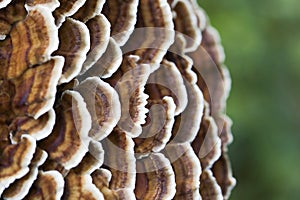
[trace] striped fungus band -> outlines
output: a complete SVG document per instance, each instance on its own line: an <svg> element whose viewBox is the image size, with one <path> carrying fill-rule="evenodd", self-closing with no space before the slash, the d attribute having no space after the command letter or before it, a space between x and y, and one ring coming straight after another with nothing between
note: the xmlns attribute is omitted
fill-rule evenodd
<svg viewBox="0 0 300 200"><path fill-rule="evenodd" d="M225 112L226 102L230 89L230 76L224 64L224 54L217 31L211 26L205 12L198 6L196 0L0 0L0 199L134 199L200 199L215 200L228 199L235 182L232 174L226 148L232 142L231 121Z"/></svg>

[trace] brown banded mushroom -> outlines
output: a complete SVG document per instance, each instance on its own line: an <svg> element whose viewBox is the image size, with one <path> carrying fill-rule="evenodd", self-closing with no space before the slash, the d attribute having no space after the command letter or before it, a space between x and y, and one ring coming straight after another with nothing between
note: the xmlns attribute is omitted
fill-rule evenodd
<svg viewBox="0 0 300 200"><path fill-rule="evenodd" d="M121 189L121 190L125 189L133 191L136 177L136 169L135 162L136 160L134 156L134 143L131 137L129 137L127 133L123 131L116 127L112 132L106 139L102 141L103 147L105 153L104 160L104 167L110 170L112 176L108 187L112 190L117 190Z"/></svg>
<svg viewBox="0 0 300 200"><path fill-rule="evenodd" d="M188 0L178 0L173 2L172 2L171 6L172 10L174 13L174 25L175 30L179 32L181 34L183 34L183 36L186 40L185 52L194 51L198 46L200 44L202 35L197 26L197 18L191 10L193 10L193 8L191 4L190 4Z"/></svg>
<svg viewBox="0 0 300 200"><path fill-rule="evenodd" d="M205 169L202 173L200 177L201 186L200 189L200 193L203 200L215 200L224 199L222 195L222 192L220 187L217 183L217 182L210 169Z"/></svg>
<svg viewBox="0 0 300 200"><path fill-rule="evenodd" d="M123 53L128 53L139 56L139 63L151 63L151 72L158 68L162 60L164 55L169 47L170 47L174 40L174 31L171 31L174 27L171 10L166 0L157 0L153 1L145 0L139 4L137 14L137 20L136 29L131 36L126 44L123 48Z"/></svg>
<svg viewBox="0 0 300 200"><path fill-rule="evenodd" d="M166 60L163 60L160 67L151 74L148 79L146 87L146 92L149 96L149 100L154 100L161 99L165 96L170 96L173 98L175 105L176 103L175 115L177 115L181 113L186 107L188 101L187 98L187 94L186 89L183 83L183 79L180 74L179 70L176 68L175 64Z"/></svg>
<svg viewBox="0 0 300 200"><path fill-rule="evenodd" d="M102 9L105 2L105 0L86 0L83 6L81 6L77 12L71 17L75 19L76 19L85 23L89 20L95 17L95 16L100 14Z"/></svg>
<svg viewBox="0 0 300 200"><path fill-rule="evenodd" d="M40 140L45 138L48 137L52 130L55 123L55 113L53 109L51 109L51 110L44 114L40 117L37 119L33 119L35 118L25 116L17 117L13 120L9 127L10 130L12 135L12 140L17 141L18 141L20 137L24 134L28 134L35 138L36 140Z"/></svg>
<svg viewBox="0 0 300 200"><path fill-rule="evenodd" d="M84 101L82 97L78 92L72 91L67 91L63 93L60 105L56 107L56 122L53 129L52 133L46 138L40 141L38 145L42 149L46 150L49 155L49 159L53 160L61 164L64 168L69 169L74 167L78 165L88 150L88 146L90 139L88 136L88 133L91 127L91 117L86 107L86 103Z"/></svg>
<svg viewBox="0 0 300 200"><path fill-rule="evenodd" d="M106 19L104 15L97 15L89 20L85 23L88 29L89 29L90 39L90 48L87 54L87 57L83 64L83 65L81 73L85 72L87 70L91 67L98 61L105 51L107 47L109 44L110 29L110 25L107 19ZM109 56L105 56L103 57L107 57Z"/></svg>
<svg viewBox="0 0 300 200"><path fill-rule="evenodd" d="M164 199L168 200L173 198L176 190L175 187L176 186L174 173L170 162L163 154L159 153L152 153L148 156L137 160L136 166L137 168L137 173L135 191L135 195L137 200L148 199Z"/></svg>
<svg viewBox="0 0 300 200"><path fill-rule="evenodd" d="M36 119L50 110L53 106L55 100L56 88L62 69L63 63L63 57L55 57L45 63L30 69L26 70L22 75L17 78L12 80L12 82L15 87L15 94L12 101L12 108L15 114L22 116L30 116ZM39 92L40 89L44 92Z"/></svg>
<svg viewBox="0 0 300 200"><path fill-rule="evenodd" d="M77 12L84 4L86 0L59 0L60 5L59 6L59 7L54 10L53 15L55 18L56 25L60 27L63 22L65 21L65 18L71 16Z"/></svg>
<svg viewBox="0 0 300 200"><path fill-rule="evenodd" d="M21 178L29 172L29 165L33 157L36 147L36 141L31 136L27 135L23 135L18 143L14 144L7 145L7 146L3 148L1 146L0 157L0 195L1 195L5 188L6 188L17 179Z"/></svg>
<svg viewBox="0 0 300 200"><path fill-rule="evenodd" d="M208 168L209 170L212 166L220 156L221 154L221 140L219 136L218 135L218 129L216 124L214 120L209 114L209 109L207 103L206 104L204 114L201 121L201 127L191 145L192 145L194 151L198 157L200 159L202 168L204 169Z"/></svg>
<svg viewBox="0 0 300 200"><path fill-rule="evenodd" d="M102 78L110 78L117 70L121 64L122 62L122 52L120 48L116 42L113 38L109 38L109 42L105 51L103 55L90 67L88 71L86 71L83 75L79 77L80 80L92 76L99 76Z"/></svg>
<svg viewBox="0 0 300 200"><path fill-rule="evenodd" d="M31 188L29 192L25 197L24 200L39 199L46 199L53 200L60 199L62 196L64 189L64 180L62 175L57 171L52 170L54 171L40 171L38 176Z"/></svg>
<svg viewBox="0 0 300 200"><path fill-rule="evenodd" d="M232 141L231 121L225 112L226 101L231 87L230 75L224 64L224 53L218 33L210 24L205 12L197 5L197 0L19 0L0 0L0 199L125 199L189 199L228 199L232 188L235 184L227 154L228 146Z"/></svg>
<svg viewBox="0 0 300 200"><path fill-rule="evenodd" d="M65 178L65 184L64 193L61 199L64 200L83 199L100 200L104 200L103 194L100 191L93 183L92 181L92 177L88 174L77 174L73 172L70 172Z"/></svg>
<svg viewBox="0 0 300 200"><path fill-rule="evenodd" d="M118 92L121 104L121 117L117 125L124 131L132 137L136 137L141 134L142 130L141 124L145 123L145 118L148 111L145 107L147 103L146 99L149 97L144 92L144 88L146 84L148 78L150 74L150 66L147 64L138 64L139 58L138 56L128 56L123 58L123 62L120 68L107 80L110 85L114 87L117 92Z"/></svg>
<svg viewBox="0 0 300 200"><path fill-rule="evenodd" d="M136 23L137 17L136 15L137 11L138 4L139 0L127 0L123 1L113 0L106 0L105 5L104 3L103 13L108 19L112 26L111 29L111 35L117 43L119 46L123 46L126 42L133 31Z"/></svg>
<svg viewBox="0 0 300 200"><path fill-rule="evenodd" d="M0 40L4 40L6 37L10 32L13 25L17 22L23 20L26 16L27 13L24 6L24 0L10 2L10 0L3 0L1 1L0 2ZM3 5L7 4L9 5L5 6ZM3 7L4 8L1 8L1 4ZM11 2L10 3L10 4L7 3Z"/></svg>
<svg viewBox="0 0 300 200"><path fill-rule="evenodd" d="M60 43L58 48L55 54L58 55L63 56L65 59L62 75L60 79L60 83L65 83L70 81L74 78L80 73L82 69L82 65L86 59L86 55L90 47L90 43L89 30L85 24L77 20L71 18L67 18L60 28L58 33L60 41L65 41Z"/></svg>
<svg viewBox="0 0 300 200"><path fill-rule="evenodd" d="M200 163L197 157L194 153L189 143L178 143L176 144L168 144L165 149L165 154L168 159L172 162L172 166L174 170L176 185L176 193L173 199L179 199L177 200L186 199L201 199L199 192L200 182L199 178L201 174L201 168Z"/></svg>
<svg viewBox="0 0 300 200"><path fill-rule="evenodd" d="M115 190L110 188L109 186L110 180L111 182L112 175L110 171L102 168L101 168L93 172L92 176L93 182L100 191L102 192L105 199L117 200L120 199L135 199L135 196L132 190L130 189L119 189Z"/></svg>
<svg viewBox="0 0 300 200"><path fill-rule="evenodd" d="M89 132L89 137L93 138L93 139L98 141L103 139L109 135L117 124L120 118L121 114L120 110L121 106L119 101L119 97L116 91L107 83L103 81L97 77L91 77L86 79L82 82L76 87L74 89L79 92L84 99L85 103L87 104L87 108L91 116L92 120L92 126Z"/></svg>
<svg viewBox="0 0 300 200"><path fill-rule="evenodd" d="M137 155L141 154L141 156L148 153L153 152L158 152L164 148L166 144L169 140L172 134L172 127L174 122L175 110L176 106L172 98L167 96L160 100L148 100L148 104L147 107L151 108L146 119L146 124L144 124L142 133L138 138L134 138L135 146L135 152Z"/></svg>
<svg viewBox="0 0 300 200"><path fill-rule="evenodd" d="M18 179L13 183L4 191L3 196L6 199L14 200L22 199L27 195L31 187L31 186L37 178L38 176L38 167L44 163L47 158L47 154L45 151L38 149L37 148L29 167L30 169L28 173L24 176L22 178Z"/></svg>
<svg viewBox="0 0 300 200"><path fill-rule="evenodd" d="M46 8L42 7L36 7L30 11L24 20L17 23L13 27L10 33L10 37L6 39L11 41L11 46L8 50L9 50L6 55L3 55L6 60L4 64L2 72L4 76L8 79L16 78L24 73L24 71L36 65L39 65L49 60L51 55L53 51L57 49L58 45L58 41L57 28L54 23L54 19L51 13Z"/></svg>
<svg viewBox="0 0 300 200"><path fill-rule="evenodd" d="M228 199L230 195L231 191L235 185L236 184L236 180L233 178L231 168L228 157L226 152L222 152L222 154L219 159L215 162L212 168L212 171L216 180L218 184L221 188L224 199Z"/></svg>

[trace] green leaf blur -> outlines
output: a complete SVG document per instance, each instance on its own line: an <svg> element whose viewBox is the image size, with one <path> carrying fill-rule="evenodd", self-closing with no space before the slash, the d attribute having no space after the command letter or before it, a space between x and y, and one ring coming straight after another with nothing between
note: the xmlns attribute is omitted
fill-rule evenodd
<svg viewBox="0 0 300 200"><path fill-rule="evenodd" d="M300 194L300 97L300 0L233 0L229 1L215 0L198 0L199 4L206 10L213 25L219 30L226 53L226 64L230 70L233 82L231 95L228 101L227 112L233 120L234 124L232 129L235 140L229 148L232 162L233 172L237 180L237 184L230 199L235 200L300 200Z"/></svg>

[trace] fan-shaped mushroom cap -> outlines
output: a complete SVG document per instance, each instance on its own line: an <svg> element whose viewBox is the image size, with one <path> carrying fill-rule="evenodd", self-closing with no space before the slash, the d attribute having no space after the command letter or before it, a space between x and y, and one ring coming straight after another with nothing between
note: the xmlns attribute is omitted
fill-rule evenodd
<svg viewBox="0 0 300 200"><path fill-rule="evenodd" d="M216 124L213 118L210 116L209 111L209 107L207 103L206 102L205 108L205 112L202 118L201 125L201 127L196 137L192 142L192 146L196 154L199 158L201 162L201 165L203 169L207 168L211 168L213 164L219 158L221 154L221 141L219 136L218 135L218 129Z"/></svg>
<svg viewBox="0 0 300 200"><path fill-rule="evenodd" d="M65 61L61 78L60 79L60 84L65 83L70 81L78 75L82 69L82 65L86 59L86 55L90 47L90 42L89 31L86 25L80 21L69 18L67 19L60 28L58 33L60 41L58 49L55 53L56 55L60 55L64 57Z"/></svg>
<svg viewBox="0 0 300 200"><path fill-rule="evenodd" d="M103 194L105 199L115 200L124 199L135 199L135 196L132 189L120 189L114 190L109 188L109 183L111 179L112 176L110 171L105 169L99 168L101 169L96 170L92 175L93 182L96 186Z"/></svg>
<svg viewBox="0 0 300 200"><path fill-rule="evenodd" d="M214 117L224 110L226 98L226 91L227 89L225 84L223 72L221 67L220 67L224 59L224 53L219 41L217 32L211 27L207 27L203 32L203 39L201 45L194 52L187 54L194 60L194 64L193 68L197 75L198 79L198 83L197 83L204 95L205 100L210 104L210 108L211 114Z"/></svg>
<svg viewBox="0 0 300 200"><path fill-rule="evenodd" d="M174 31L172 31L174 27L172 19L172 15L171 10L166 0L156 0L154 1L146 0L139 4L139 5L137 14L138 18L136 27L138 28L134 31L129 40L123 48L123 52L139 56L140 58L139 63L150 63L152 71L158 68L167 50L174 41Z"/></svg>
<svg viewBox="0 0 300 200"><path fill-rule="evenodd" d="M30 167L29 165L30 170L26 175L12 183L4 192L3 195L4 198L10 200L16 200L23 199L28 193L32 185L36 179L38 175L38 167L44 163L47 157L47 153L45 151L38 149L36 149L36 151L31 162Z"/></svg>
<svg viewBox="0 0 300 200"><path fill-rule="evenodd" d="M9 33L10 33L11 29L14 24L15 23L24 19L25 18L27 13L24 6L24 1L22 0L17 1L13 1L9 4L7 6L3 3L5 2L9 2L11 0L2 0L2 3L0 2L0 6L1 10L0 11L0 40L4 40ZM2 9L1 6L1 3L3 7Z"/></svg>
<svg viewBox="0 0 300 200"><path fill-rule="evenodd" d="M60 2L57 0L26 0L25 3L26 3L25 8L26 6L27 10L29 10L36 6L44 6L48 9L52 11L54 11L58 6L59 8Z"/></svg>
<svg viewBox="0 0 300 200"><path fill-rule="evenodd" d="M79 20L85 23L86 22L90 19L94 18L97 15L99 15L102 9L105 2L105 0L86 0L83 6L81 6L77 12L71 17L78 20Z"/></svg>
<svg viewBox="0 0 300 200"><path fill-rule="evenodd" d="M129 38L134 29L134 25L136 24L137 17L136 13L137 13L138 2L140 1L136 0L128 0L124 1L112 0L106 0L102 13L107 17L111 24L112 25L111 30L111 35L115 40L119 46L123 46Z"/></svg>
<svg viewBox="0 0 300 200"><path fill-rule="evenodd" d="M92 140L91 140L88 148L89 150L83 158L79 165L75 168L73 169L76 174L90 174L101 167L104 161L104 151L100 142Z"/></svg>
<svg viewBox="0 0 300 200"><path fill-rule="evenodd" d="M20 116L24 116L25 115L34 117L36 119L50 110L53 106L55 100L56 88L59 78L61 74L63 63L63 57L55 57L45 63L35 67L27 70L19 77L13 80L12 81L15 87L15 93L12 104L14 113Z"/></svg>
<svg viewBox="0 0 300 200"><path fill-rule="evenodd" d="M136 180L135 193L137 200L148 199L164 199L168 200L173 198L176 190L175 187L176 186L174 174L172 167L169 161L163 154L159 153L152 153L148 156L137 160L137 175Z"/></svg>
<svg viewBox="0 0 300 200"><path fill-rule="evenodd" d="M180 114L185 108L188 102L186 89L184 85L182 77L180 73L176 67L175 64L166 60L163 60L160 67L151 74L148 79L145 91L149 96L149 100L159 100L163 98L161 97L167 96L171 96L173 99L176 105L175 114L176 115Z"/></svg>
<svg viewBox="0 0 300 200"><path fill-rule="evenodd" d="M200 7L199 6L197 0L188 0L191 4L193 9L190 11L193 11L197 19L197 25L200 30L203 31L206 27L208 23L208 20L207 15L204 10Z"/></svg>
<svg viewBox="0 0 300 200"><path fill-rule="evenodd" d="M174 63L180 72L183 78L187 81L192 84L195 84L197 81L197 77L195 73L192 69L193 61L190 57L186 55L185 51L186 45L186 40L184 36L180 34L176 34L175 40L174 42L165 56L165 59Z"/></svg>
<svg viewBox="0 0 300 200"><path fill-rule="evenodd" d="M105 151L104 161L104 165L108 167L112 175L112 179L110 181L110 189L114 190L123 189L129 189L133 191L135 182L135 172L136 174L135 166L134 147L134 143L131 137L129 137L127 133L123 131L116 127L112 132L106 139L102 141L104 151Z"/></svg>
<svg viewBox="0 0 300 200"><path fill-rule="evenodd" d="M202 199L203 200L220 200L224 199L222 195L222 192L220 187L217 183L215 178L214 178L212 173L210 169L204 169L206 170L202 171L200 179L201 186L200 187L200 192Z"/></svg>
<svg viewBox="0 0 300 200"><path fill-rule="evenodd" d="M223 120L220 124L224 125L222 126L222 130L220 136L222 143L222 149L223 151L227 151L227 147L233 140L232 131L231 133L232 120L226 115L222 115L221 118Z"/></svg>
<svg viewBox="0 0 300 200"><path fill-rule="evenodd" d="M172 134L171 132L174 121L175 111L175 103L171 97L166 96L161 100L148 100L148 105L147 107L151 108L148 114L146 121L151 121L144 125L142 133L140 136L134 139L135 145L135 154L141 154L153 152L158 152L164 148L166 144L169 140Z"/></svg>
<svg viewBox="0 0 300 200"><path fill-rule="evenodd" d="M95 76L99 76L102 78L110 78L116 71L120 66L122 62L122 52L120 48L113 38L110 38L109 41L108 45L103 55L91 66L89 70L84 73L79 79L83 79L86 77Z"/></svg>
<svg viewBox="0 0 300 200"><path fill-rule="evenodd" d="M188 52L193 51L197 48L201 41L201 32L198 27L197 24L197 19L196 15L192 12L193 8L189 1L187 0L178 0L172 4L171 8L175 15L174 20L173 19L174 23L175 30L182 34L186 41L185 52Z"/></svg>
<svg viewBox="0 0 300 200"><path fill-rule="evenodd" d="M182 143L180 144L168 144L165 149L165 154L170 161L174 170L175 175L176 187L176 193L174 199L200 199L199 188L200 183L199 179L201 172L201 168L199 160L193 151L189 143Z"/></svg>
<svg viewBox="0 0 300 200"><path fill-rule="evenodd" d="M78 85L74 90L79 91L87 105L87 108L91 116L92 120L92 127L89 131L89 136L95 140L101 140L109 135L118 122L120 118L121 112L120 113L121 107L119 100L119 97L116 91L107 83L103 81L97 77L90 77Z"/></svg>
<svg viewBox="0 0 300 200"><path fill-rule="evenodd" d="M231 191L235 185L236 184L236 180L233 178L230 163L226 152L222 152L222 154L219 159L215 162L212 168L212 170L214 177L215 177L218 184L221 188L224 199L228 199L230 195Z"/></svg>
<svg viewBox="0 0 300 200"><path fill-rule="evenodd" d="M7 40L11 40L11 43L7 50L8 51L5 56L7 62L3 62L3 68L2 75L9 79L15 78L23 74L25 70L35 65L39 65L49 60L52 52L57 49L58 45L58 41L57 28L54 23L54 20L49 10L43 7L36 7L30 11L24 20L17 23L12 29L10 33L10 38L7 38Z"/></svg>
<svg viewBox="0 0 300 200"><path fill-rule="evenodd" d="M230 76L224 64L224 53L217 31L212 28L204 11L198 7L196 0L15 0L0 0L0 195L0 199L109 199L113 200L130 199L227 199L235 183L226 154L228 144L232 141L231 120L225 115L225 107L231 84Z"/></svg>
<svg viewBox="0 0 300 200"><path fill-rule="evenodd" d="M51 132L55 123L55 113L53 109L50 109L50 111L44 114L40 117L37 119L30 117L22 116L24 117L16 117L12 122L9 127L12 134L12 139L17 142L19 138L24 134L28 134L35 138L36 140L40 140L43 139L48 136Z"/></svg>
<svg viewBox="0 0 300 200"><path fill-rule="evenodd" d="M54 11L53 16L55 17L55 21L57 26L60 27L63 22L64 22L66 17L72 16L74 14L83 6L86 1L87 0L59 0L60 4L60 6Z"/></svg>
<svg viewBox="0 0 300 200"><path fill-rule="evenodd" d="M87 54L87 57L83 64L82 70L81 73L83 73L91 67L98 61L105 51L106 50L110 40L109 38L110 36L110 25L108 21L105 17L104 15L98 15L93 18L89 20L85 23L88 29L89 29L90 37L90 48ZM108 57L114 57L110 55L111 56L105 55ZM120 61L119 65L122 62ZM116 54L121 56L120 54ZM111 46L108 47L111 48Z"/></svg>
<svg viewBox="0 0 300 200"><path fill-rule="evenodd" d="M166 54L166 58L174 62L180 73L183 78L185 87L187 92L187 106L180 115L176 116L174 126L172 132L172 141L177 142L191 142L195 138L200 127L201 118L203 114L204 100L202 92L196 84L197 80L197 76L192 70L192 66L193 60L187 56L184 52L186 42L181 35L176 35L175 43L171 46L170 51Z"/></svg>
<svg viewBox="0 0 300 200"><path fill-rule="evenodd" d="M31 188L28 194L24 199L25 200L38 199L43 199L56 200L61 198L64 190L64 180L61 174L54 170L52 171L40 171L37 178Z"/></svg>
<svg viewBox="0 0 300 200"><path fill-rule="evenodd" d="M150 69L149 65L145 64L136 64L139 58L136 56L128 56L123 58L123 62L121 66L117 72L111 77L107 80L116 90L118 92L121 104L121 117L118 123L118 127L124 131L132 137L136 137L141 134L142 130L141 124L145 123L145 116L148 111L145 107L147 103L146 99L149 97L144 92L144 87L148 78L150 73Z"/></svg>
<svg viewBox="0 0 300 200"><path fill-rule="evenodd" d="M88 136L88 133L91 127L91 118L85 103L83 99L79 93L74 91L67 91L63 93L60 105L56 107L56 122L54 128L52 132L48 137L44 139L39 142L39 147L47 151L50 159L55 161L63 165L67 169L73 168L78 165L88 150L88 146L90 139Z"/></svg>
<svg viewBox="0 0 300 200"><path fill-rule="evenodd" d="M203 112L204 102L202 93L198 87L194 84L186 83L185 85L187 90L188 98L188 104L185 110L178 116L176 116L175 121L172 132L172 141L177 142L189 142L193 141L197 134L200 127L201 119Z"/></svg>
<svg viewBox="0 0 300 200"><path fill-rule="evenodd" d="M66 176L65 180L65 182L66 180L64 193L62 199L64 200L83 199L100 200L104 200L103 194L100 191L97 187L93 184L91 176L88 174L77 174L73 172L71 172Z"/></svg>
<svg viewBox="0 0 300 200"><path fill-rule="evenodd" d="M5 147L1 147L0 156L0 164L1 162L0 171L0 196L5 188L6 188L17 179L21 178L22 177L28 173L29 169L29 165L32 159L34 152L35 152L36 144L35 140L30 136L28 135L23 135L21 138L20 142L15 144L11 144Z"/></svg>

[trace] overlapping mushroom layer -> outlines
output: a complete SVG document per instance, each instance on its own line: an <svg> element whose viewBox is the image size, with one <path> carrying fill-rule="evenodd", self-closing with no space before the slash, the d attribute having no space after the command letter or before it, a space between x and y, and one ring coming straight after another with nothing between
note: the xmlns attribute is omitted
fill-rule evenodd
<svg viewBox="0 0 300 200"><path fill-rule="evenodd" d="M0 198L9 199L186 199L228 199L235 180L232 176L227 153L227 145L233 140L230 130L231 122L225 113L226 100L230 89L230 79L228 71L224 65L224 54L218 34L209 24L206 15L194 0L128 0L124 1L110 0L24 0L18 1L0 0L0 178Z"/></svg>

